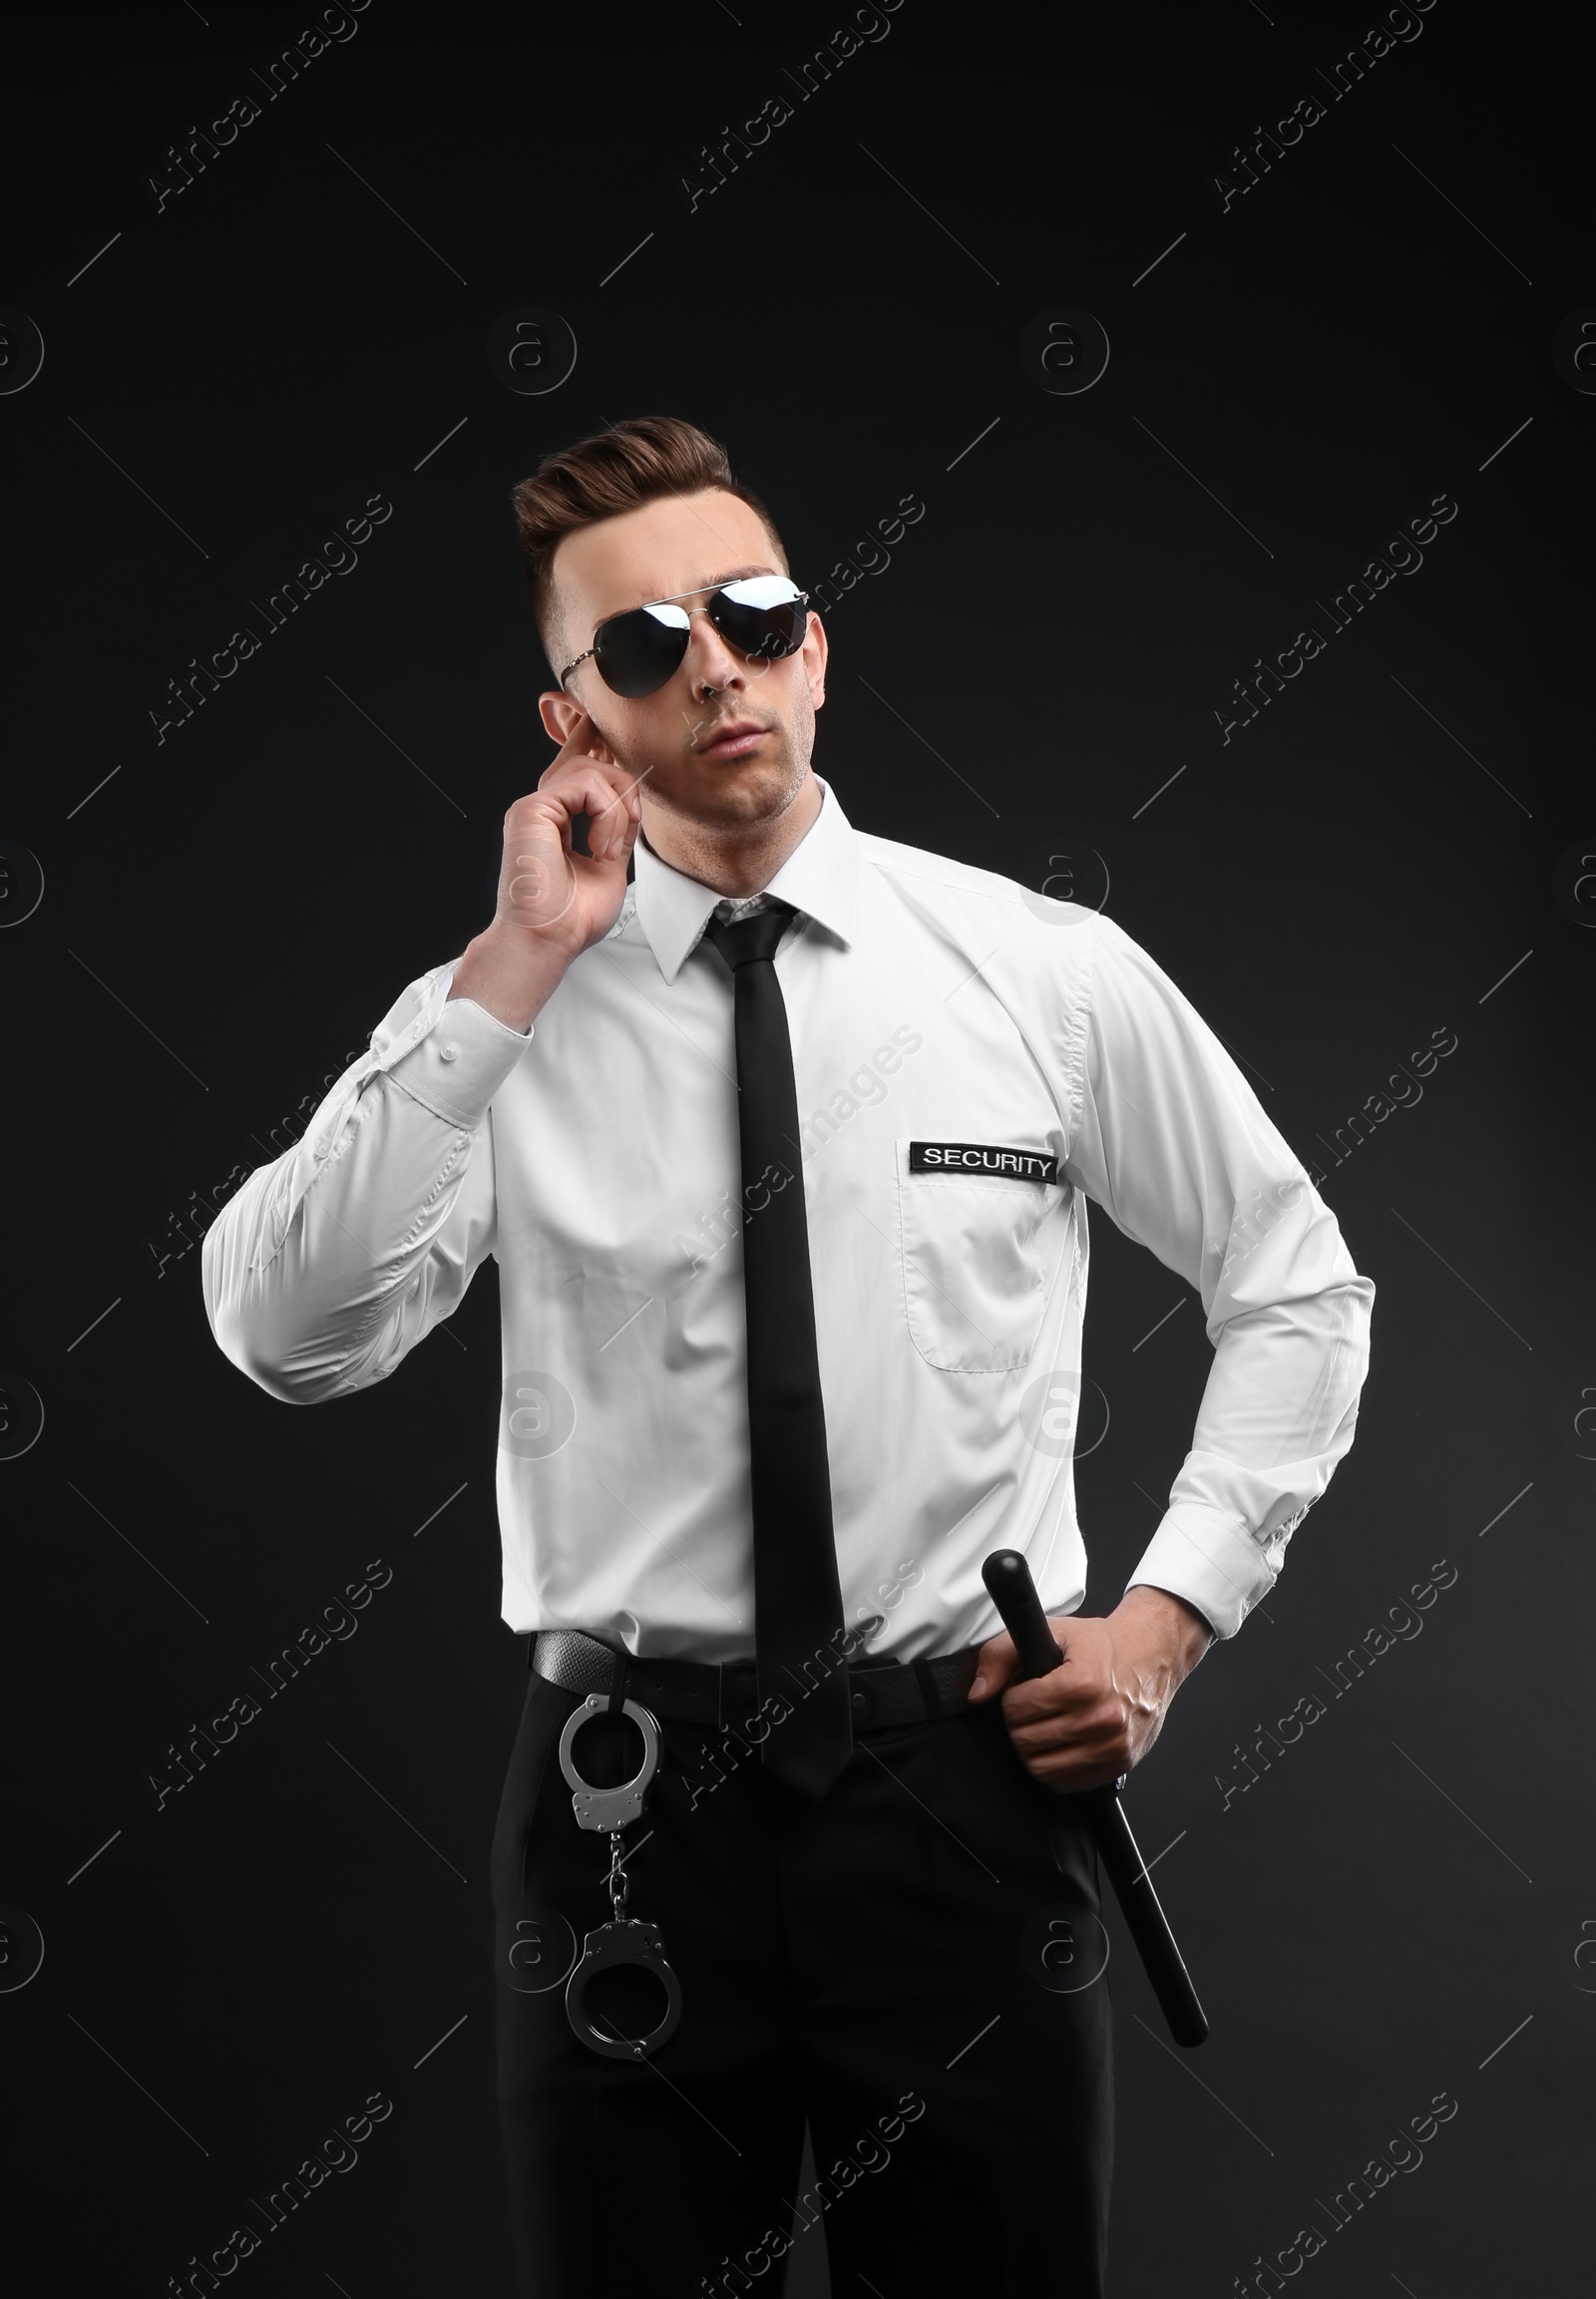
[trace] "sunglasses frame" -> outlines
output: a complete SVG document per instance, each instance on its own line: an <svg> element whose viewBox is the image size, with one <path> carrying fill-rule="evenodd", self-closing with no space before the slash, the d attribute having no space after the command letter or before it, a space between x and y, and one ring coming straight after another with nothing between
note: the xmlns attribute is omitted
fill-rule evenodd
<svg viewBox="0 0 1596 2299"><path fill-rule="evenodd" d="M701 585L692 590L658 599L642 602L637 606L604 618L596 628L594 634L594 643L558 674L558 683L565 692L567 678L586 660L596 657L597 645L599 635L608 624L619 621L626 615L646 612L650 607L666 604L679 604L682 600L697 596L699 591L707 587ZM736 577L727 582L723 582L712 586L709 597L701 606L684 609L689 618L689 628L688 635L690 640L690 617L696 613L708 613L718 597L731 588L734 582L769 579L769 576L751 575ZM795 599L777 603L808 606L810 594L794 584L796 595ZM762 657L750 654L749 659L790 659L790 655L782 657ZM674 675L674 669L679 667L679 661L660 683L661 687L668 682L668 678ZM742 603L733 599L730 603L736 605ZM790 652L798 652L799 648L795 647ZM791 580L790 576L777 579ZM659 688L654 688L650 692L657 692ZM644 699L644 697L633 697L632 699ZM683 659L686 654L683 648Z"/></svg>

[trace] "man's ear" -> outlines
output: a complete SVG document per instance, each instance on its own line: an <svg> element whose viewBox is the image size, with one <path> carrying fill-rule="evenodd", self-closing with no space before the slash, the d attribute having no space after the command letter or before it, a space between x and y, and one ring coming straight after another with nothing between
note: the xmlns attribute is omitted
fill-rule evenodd
<svg viewBox="0 0 1596 2299"><path fill-rule="evenodd" d="M589 746L591 753L604 763L615 763L613 753L599 731L578 702L561 689L545 691L539 698L539 710L546 732L558 746L564 747L585 717L593 730L593 738Z"/></svg>
<svg viewBox="0 0 1596 2299"><path fill-rule="evenodd" d="M813 706L818 709L823 706L825 699L825 678L828 659L828 644L823 624L818 613L810 609L806 635L801 649L809 682Z"/></svg>
<svg viewBox="0 0 1596 2299"><path fill-rule="evenodd" d="M551 739L561 746L568 740L581 714L579 706L559 688L541 693L538 706L542 722Z"/></svg>

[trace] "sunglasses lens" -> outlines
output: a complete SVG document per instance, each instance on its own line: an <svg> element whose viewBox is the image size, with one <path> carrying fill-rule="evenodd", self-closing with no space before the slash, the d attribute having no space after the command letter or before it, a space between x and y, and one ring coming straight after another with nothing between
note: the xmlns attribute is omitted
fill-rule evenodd
<svg viewBox="0 0 1596 2299"><path fill-rule="evenodd" d="M654 692L670 678L685 656L691 623L685 610L677 605L661 601L608 618L596 632L594 653L598 668L611 690L625 698L638 699Z"/></svg>
<svg viewBox="0 0 1596 2299"><path fill-rule="evenodd" d="M763 659L781 659L794 653L802 643L807 629L807 612L797 586L786 577L757 576L726 583L709 603L708 613L716 628L744 654Z"/></svg>

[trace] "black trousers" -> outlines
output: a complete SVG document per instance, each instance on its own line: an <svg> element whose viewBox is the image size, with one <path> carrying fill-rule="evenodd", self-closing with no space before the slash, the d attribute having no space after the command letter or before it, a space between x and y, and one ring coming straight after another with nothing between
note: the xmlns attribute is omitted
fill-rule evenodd
<svg viewBox="0 0 1596 2299"><path fill-rule="evenodd" d="M658 1923L685 2000L678 2030L645 2064L604 2059L576 2039L560 1985L520 1993L498 1960L498 2091L520 2299L586 2299L612 2284L662 2298L783 2289L786 2256L823 2220L836 2299L918 2299L957 2290L1101 2299L1113 2140L1111 2021L1095 1852L1070 1803L1030 1779L994 1704L940 1721L860 1734L847 1769L819 1806L803 1803L750 1756L710 1767L716 1732L663 1722L661 1762L643 1820L628 1831L629 1914ZM532 1676L495 1828L492 1887L501 1929L529 1904L569 1921L578 1941L607 1918L608 1838L578 1828L556 1745L579 1696ZM589 2001L622 2033L641 2034L658 2022L659 1986L646 1972L602 1975ZM619 1731L640 1751L634 1724L600 1718L577 1738L579 1769L595 1783L630 1776ZM805 2116L812 2128L818 2179L806 2196L796 2193ZM524 1914L523 1938L546 1942L558 1978L560 1925ZM648 1994L641 2010L625 2000L626 1983Z"/></svg>

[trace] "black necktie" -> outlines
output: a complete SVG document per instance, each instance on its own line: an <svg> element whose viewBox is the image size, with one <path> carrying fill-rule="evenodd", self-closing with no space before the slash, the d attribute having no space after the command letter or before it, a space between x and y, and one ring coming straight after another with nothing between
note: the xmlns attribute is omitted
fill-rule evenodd
<svg viewBox="0 0 1596 2299"><path fill-rule="evenodd" d="M765 1767L815 1799L824 1795L850 1757L852 1729L846 1675L840 1658L843 1615L834 1538L824 1411L819 1374L795 1084L786 1011L773 960L792 907L777 904L736 923L711 920L705 932L733 972L741 1168L753 1512L756 1664L761 1702L779 1694L792 1709L762 1742Z"/></svg>

